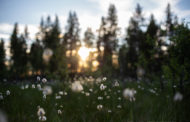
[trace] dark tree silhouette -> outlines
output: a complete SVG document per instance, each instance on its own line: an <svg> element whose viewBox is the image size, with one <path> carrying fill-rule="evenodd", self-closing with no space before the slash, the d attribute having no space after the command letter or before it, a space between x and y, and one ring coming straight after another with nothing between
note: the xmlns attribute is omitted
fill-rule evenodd
<svg viewBox="0 0 190 122"><path fill-rule="evenodd" d="M38 73L40 74L43 70L44 66L43 61L42 55L43 57L43 48L41 44L40 45L40 41L37 37L36 42L33 43L30 50L30 56L29 60L30 58L30 64L31 62L33 74L38 74Z"/></svg>
<svg viewBox="0 0 190 122"><path fill-rule="evenodd" d="M133 78L137 78L137 73L136 75L137 69L137 65L140 52L141 51L143 50L144 36L144 34L142 30L141 29L142 24L144 19L142 16L142 9L140 5L138 3L135 12L133 16L130 20L129 26L127 30L127 36L126 38L128 46L128 50L126 58L127 58L127 71L128 76L132 77Z"/></svg>
<svg viewBox="0 0 190 122"><path fill-rule="evenodd" d="M88 48L92 48L93 46L93 41L95 38L95 36L92 31L91 28L87 28L87 29L84 34L84 42L86 47Z"/></svg>
<svg viewBox="0 0 190 122"><path fill-rule="evenodd" d="M102 18L102 22L99 31L99 39L97 43L98 43L98 50L100 50L100 48L101 44L104 48L103 55L103 59L100 66L102 67L103 72L107 72L112 70L113 66L112 61L112 57L115 52L116 54L116 50L118 45L118 34L119 30L118 26L117 13L115 6L116 5L110 4L108 11L108 16L106 18Z"/></svg>
<svg viewBox="0 0 190 122"><path fill-rule="evenodd" d="M68 69L69 68L71 72L76 72L78 67L78 55L77 53L79 48L81 44L79 36L80 29L79 28L79 24L77 16L75 12L70 12L69 15L66 28L66 31L64 35L64 44L66 48L66 53L70 53L68 55L68 61L69 65Z"/></svg>
<svg viewBox="0 0 190 122"><path fill-rule="evenodd" d="M14 27L13 32L11 36L11 55L12 53L11 60L12 62L11 66L11 70L13 74L12 74L14 77L25 76L27 72L27 57L28 57L26 52L27 48L26 41L26 35L24 35L22 34L19 38L18 35L18 27L17 22Z"/></svg>
<svg viewBox="0 0 190 122"><path fill-rule="evenodd" d="M6 77L7 73L7 71L5 63L5 57L6 59L5 54L4 41L5 40L1 39L0 44L0 70L1 68L0 73L0 80L1 80Z"/></svg>

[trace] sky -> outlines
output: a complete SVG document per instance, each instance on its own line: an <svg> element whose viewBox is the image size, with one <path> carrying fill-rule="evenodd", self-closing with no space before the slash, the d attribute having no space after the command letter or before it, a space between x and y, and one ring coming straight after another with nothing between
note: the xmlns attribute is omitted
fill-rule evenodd
<svg viewBox="0 0 190 122"><path fill-rule="evenodd" d="M110 4L115 4L117 10L118 20L119 27L121 28L121 38L125 34L125 30L129 23L129 18L133 15L137 2L141 5L143 10L143 14L148 21L151 13L153 13L156 19L158 24L164 21L165 17L165 10L168 3L170 3L173 14L178 16L180 20L184 19L190 22L190 5L190 0L0 0L0 37L5 39L7 46L13 29L14 22L18 22L19 26L19 32L22 33L26 24L28 27L29 35L32 41L33 39L34 41L35 35L38 31L39 24L42 17L46 18L49 14L53 20L57 14L58 15L60 22L62 32L64 32L65 27L67 23L67 19L69 11L76 11L78 16L81 30L81 38L87 27L91 27L94 33L97 34L96 30L99 28L102 15L103 16L107 16L108 8Z"/></svg>

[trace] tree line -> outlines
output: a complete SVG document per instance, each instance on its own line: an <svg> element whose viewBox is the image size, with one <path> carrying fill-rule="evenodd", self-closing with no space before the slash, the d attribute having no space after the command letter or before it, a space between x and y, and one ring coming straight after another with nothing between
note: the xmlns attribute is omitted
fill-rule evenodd
<svg viewBox="0 0 190 122"><path fill-rule="evenodd" d="M79 56L77 52L81 46L81 41L84 41L86 47L91 48L96 45L98 55L96 59L99 63L97 71L93 72L89 69L86 73L93 75L119 76L125 78L129 78L137 80L142 79L147 79L151 81L157 79L160 83L161 88L164 89L164 80L171 80L173 84L179 83L180 89L183 89L183 85L189 80L190 70L190 57L189 53L190 39L190 30L188 27L188 23L182 22L178 22L178 19L171 10L170 4L167 5L165 13L165 22L161 24L157 24L153 14L151 14L148 24L146 23L142 13L142 8L138 3L132 17L130 18L129 25L126 29L126 36L122 39L123 41L122 45L118 45L120 29L118 26L118 20L116 7L112 4L109 5L107 16L101 18L101 23L98 31L98 36L96 37L91 28L87 28L84 34L84 38L80 39L80 30L78 18L76 12L70 12L68 18L64 34L61 31L58 15L53 22L49 16L45 19L47 20L41 19L39 32L36 35L36 39L32 44L29 52L27 48L28 33L27 26L23 34L18 34L18 24L16 23L10 38L10 54L9 66L5 65L5 51L3 38L1 41L0 46L0 74L1 78L7 77L16 78L23 78L32 75L45 75L54 79L66 79L70 76L77 74L77 69L79 66ZM113 55L118 55L118 67L115 67L113 63ZM91 66L92 61L88 61L89 65Z"/></svg>

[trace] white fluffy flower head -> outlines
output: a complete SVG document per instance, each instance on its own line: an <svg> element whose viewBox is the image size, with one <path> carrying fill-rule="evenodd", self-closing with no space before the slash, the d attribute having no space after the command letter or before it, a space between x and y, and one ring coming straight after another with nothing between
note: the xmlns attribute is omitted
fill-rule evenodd
<svg viewBox="0 0 190 122"><path fill-rule="evenodd" d="M103 84L100 85L100 90L102 90L107 89L105 88L108 87Z"/></svg>
<svg viewBox="0 0 190 122"><path fill-rule="evenodd" d="M43 93L44 95L48 95L52 94L52 88L49 86L45 86L43 89Z"/></svg>
<svg viewBox="0 0 190 122"><path fill-rule="evenodd" d="M183 99L183 95L179 92L177 92L174 96L174 101L181 101Z"/></svg>
<svg viewBox="0 0 190 122"><path fill-rule="evenodd" d="M74 81L76 82L72 83L71 88L73 92L81 92L83 89L83 87L79 81Z"/></svg>
<svg viewBox="0 0 190 122"><path fill-rule="evenodd" d="M99 104L101 105L97 105L97 109L100 110L102 110L103 106L104 105Z"/></svg>
<svg viewBox="0 0 190 122"><path fill-rule="evenodd" d="M131 101L135 101L135 96L134 95L136 94L136 90L127 88L123 91L123 97L130 100Z"/></svg>

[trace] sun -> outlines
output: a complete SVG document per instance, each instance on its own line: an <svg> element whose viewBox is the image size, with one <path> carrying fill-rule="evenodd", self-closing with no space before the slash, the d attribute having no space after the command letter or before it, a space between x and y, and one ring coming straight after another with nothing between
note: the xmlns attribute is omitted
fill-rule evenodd
<svg viewBox="0 0 190 122"><path fill-rule="evenodd" d="M83 61L85 61L89 55L90 51L88 48L84 47L80 47L79 51L78 52L79 55Z"/></svg>

